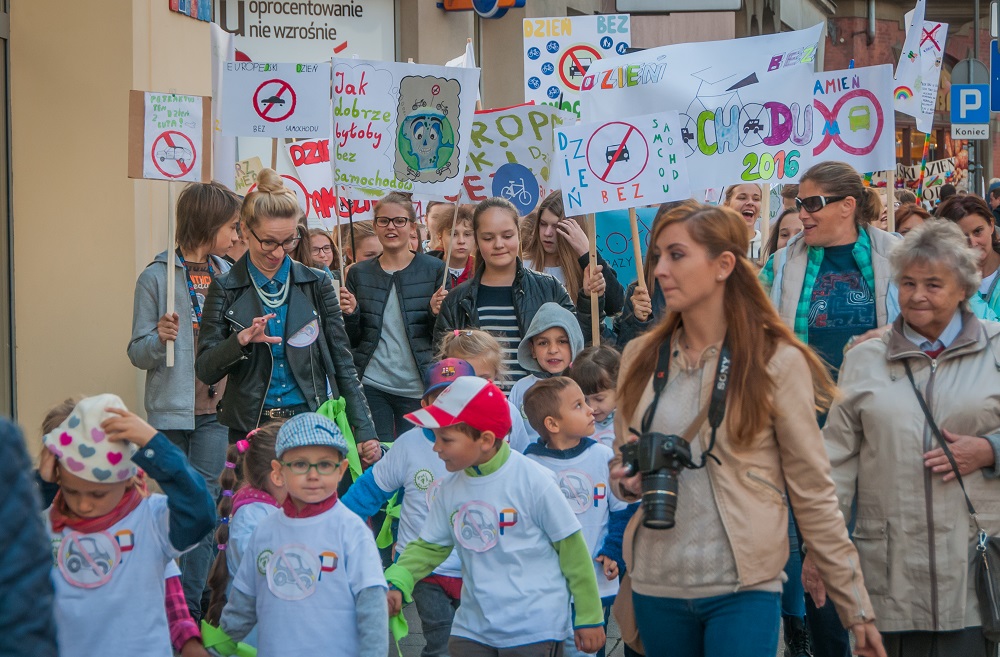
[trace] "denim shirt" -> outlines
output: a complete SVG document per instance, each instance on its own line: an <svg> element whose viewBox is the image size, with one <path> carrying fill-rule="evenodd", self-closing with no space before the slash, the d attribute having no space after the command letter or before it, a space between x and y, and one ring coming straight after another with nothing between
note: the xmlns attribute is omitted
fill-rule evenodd
<svg viewBox="0 0 1000 657"><path fill-rule="evenodd" d="M281 408L305 404L306 400L296 381L285 356L284 328L288 307L287 299L285 304L273 310L264 305L264 313L276 315L268 321L268 335L282 337L282 342L270 345L273 361L272 373L264 404L264 408ZM268 280L248 258L247 262L249 273L258 287L269 293L277 293L287 284L292 260L286 255L281 266L272 279Z"/></svg>

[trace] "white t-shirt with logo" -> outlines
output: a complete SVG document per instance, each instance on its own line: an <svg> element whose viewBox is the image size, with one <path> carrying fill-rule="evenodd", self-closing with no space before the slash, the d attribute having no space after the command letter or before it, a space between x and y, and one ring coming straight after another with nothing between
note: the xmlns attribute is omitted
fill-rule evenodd
<svg viewBox="0 0 1000 657"><path fill-rule="evenodd" d="M170 562L183 553L171 545L169 538L169 514L166 495L152 495L145 499L127 516L103 532L84 534L65 528L60 532L53 532L48 511L42 516L49 531L55 561L51 575L55 590L54 610L61 657L92 657L96 655L140 655L152 657L172 657L173 653L165 607L165 580Z"/></svg>
<svg viewBox="0 0 1000 657"><path fill-rule="evenodd" d="M595 422L595 430L592 438L597 442L606 446L614 452L614 447L613 445L615 437L614 416L614 411L612 411L605 420L599 422Z"/></svg>
<svg viewBox="0 0 1000 657"><path fill-rule="evenodd" d="M426 519L431 500L442 482L454 475L448 472L443 462L433 450L433 433L429 439L422 428L416 427L399 436L388 451L373 467L373 475L375 482L382 491L389 492L404 488L396 548L397 554L401 554L407 544L418 537ZM458 555L453 551L446 560L433 571L437 574L452 577L462 577Z"/></svg>
<svg viewBox="0 0 1000 657"><path fill-rule="evenodd" d="M508 404L512 426L511 432L508 438L508 442L512 450L521 453L536 439L530 437L531 428L523 418L520 409L508 401Z"/></svg>
<svg viewBox="0 0 1000 657"><path fill-rule="evenodd" d="M629 506L610 493L609 481L609 462L614 455L611 449L599 443L588 441L589 446L580 453L570 458L560 458L544 454L530 453L528 457L555 473L559 487L580 523L592 558L596 559L608 533L611 512L623 511ZM600 598L617 595L619 586L618 578L608 580L601 565L594 561Z"/></svg>
<svg viewBox="0 0 1000 657"><path fill-rule="evenodd" d="M571 632L568 585L560 569L558 556L552 544L568 537L581 529L581 525L560 491L552 474L513 449L506 463L489 475L473 477L461 472L448 479L439 487L420 535L423 540L436 545L453 545L460 558L463 579L462 602L454 618L451 633L498 649L544 641L561 641Z"/></svg>
<svg viewBox="0 0 1000 657"><path fill-rule="evenodd" d="M264 502L253 502L241 506L232 516L229 522L229 537L226 552L227 565L231 580L238 571L247 546L254 530L262 520L273 513L281 511L276 507Z"/></svg>
<svg viewBox="0 0 1000 657"><path fill-rule="evenodd" d="M517 410L518 417L522 419L526 435L527 445L535 444L539 437L539 433L532 427L525 414L523 408L524 396L527 391L542 379L535 374L530 374L516 381L508 396L508 400Z"/></svg>
<svg viewBox="0 0 1000 657"><path fill-rule="evenodd" d="M330 657L355 657L359 652L355 596L363 589L373 587L387 588L374 538L366 523L339 502L326 512L309 518L290 518L282 512L272 513L262 520L251 537L233 584L234 588L256 599L258 638L258 654L262 657L293 655L322 655Z"/></svg>

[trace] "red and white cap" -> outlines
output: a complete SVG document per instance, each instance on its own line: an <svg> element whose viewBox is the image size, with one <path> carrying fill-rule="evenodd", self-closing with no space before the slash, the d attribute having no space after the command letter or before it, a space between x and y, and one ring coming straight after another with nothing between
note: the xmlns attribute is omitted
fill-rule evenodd
<svg viewBox="0 0 1000 657"><path fill-rule="evenodd" d="M433 429L446 427L464 423L480 431L490 431L498 438L505 438L511 430L510 410L505 396L492 382L482 378L471 376L462 376L456 378L437 398L433 404L409 414L404 417L417 426Z"/></svg>

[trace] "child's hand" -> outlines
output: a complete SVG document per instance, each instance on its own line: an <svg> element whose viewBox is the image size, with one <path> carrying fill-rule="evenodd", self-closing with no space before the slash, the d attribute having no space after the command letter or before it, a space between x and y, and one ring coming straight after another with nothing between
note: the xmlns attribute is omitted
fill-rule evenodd
<svg viewBox="0 0 1000 657"><path fill-rule="evenodd" d="M600 555L594 560L601 564L605 577L610 581L615 579L618 577L619 569L616 561L605 555Z"/></svg>
<svg viewBox="0 0 1000 657"><path fill-rule="evenodd" d="M43 447L39 456L38 474L42 480L48 483L55 483L57 476L57 457L47 448Z"/></svg>
<svg viewBox="0 0 1000 657"><path fill-rule="evenodd" d="M199 640L195 638L190 638L183 646L180 652L181 657L210 657L210 653L207 651Z"/></svg>
<svg viewBox="0 0 1000 657"><path fill-rule="evenodd" d="M430 301L430 307L433 314L438 315L444 300L448 293L443 284L433 295Z"/></svg>
<svg viewBox="0 0 1000 657"><path fill-rule="evenodd" d="M157 430L152 427L138 416L131 412L118 408L108 407L106 411L117 416L105 420L101 425L101 429L107 434L107 438L113 441L130 442L140 447L144 447L157 434Z"/></svg>
<svg viewBox="0 0 1000 657"><path fill-rule="evenodd" d="M604 294L606 287L606 282L603 276L603 265L597 265L595 269L595 273L591 274L591 269L589 264L584 270L582 287L585 294L588 296L595 294L599 296Z"/></svg>
<svg viewBox="0 0 1000 657"><path fill-rule="evenodd" d="M363 466L367 467L378 461L382 455L382 450L379 441L375 440L369 440L358 445L359 449L359 453Z"/></svg>
<svg viewBox="0 0 1000 657"><path fill-rule="evenodd" d="M581 628L574 631L575 642L577 649L581 652L590 654L595 653L605 646L606 642L606 635L603 627L591 627L587 628Z"/></svg>
<svg viewBox="0 0 1000 657"><path fill-rule="evenodd" d="M389 589L387 593L388 611L389 616L392 617L397 615L401 612L403 599L401 591L394 589Z"/></svg>
<svg viewBox="0 0 1000 657"><path fill-rule="evenodd" d="M158 320L156 327L159 340L164 344L169 341L174 341L177 339L179 323L179 318L177 313L165 314Z"/></svg>
<svg viewBox="0 0 1000 657"><path fill-rule="evenodd" d="M343 285L340 289L340 305L342 314L349 315L353 313L357 306L357 301L355 296Z"/></svg>

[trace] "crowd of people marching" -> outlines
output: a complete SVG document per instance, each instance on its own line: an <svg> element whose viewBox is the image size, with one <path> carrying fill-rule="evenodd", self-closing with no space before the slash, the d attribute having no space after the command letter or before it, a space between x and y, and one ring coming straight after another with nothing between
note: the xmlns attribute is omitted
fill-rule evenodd
<svg viewBox="0 0 1000 657"><path fill-rule="evenodd" d="M997 609L981 603L976 587L977 540L1000 533L1000 209L1000 181L987 198L955 193L930 213L901 191L890 209L849 165L825 161L782 190L784 206L763 236L760 225L764 189L752 183L731 186L718 207L687 201L661 205L649 232L644 272L625 288L610 263L589 257L590 241L579 217L566 216L558 190L525 217L501 197L467 207L435 202L421 225L406 194L390 193L374 205L374 218L335 235L306 226L295 195L267 168L244 199L217 183L188 185L177 200L176 248L157 255L137 279L128 358L146 374L144 421L112 394L58 400L42 422L43 450L33 474L22 450L2 460L9 492L0 502L18 540L6 546L1 586L19 591L19 605L1 610L3 654L80 656L245 654L242 641L264 656L325 655L384 657L407 629L402 607L413 602L422 625L425 657L603 655L612 610L630 655L773 657L783 636L785 655L995 656ZM175 313L166 313L170 275L175 276Z"/></svg>

